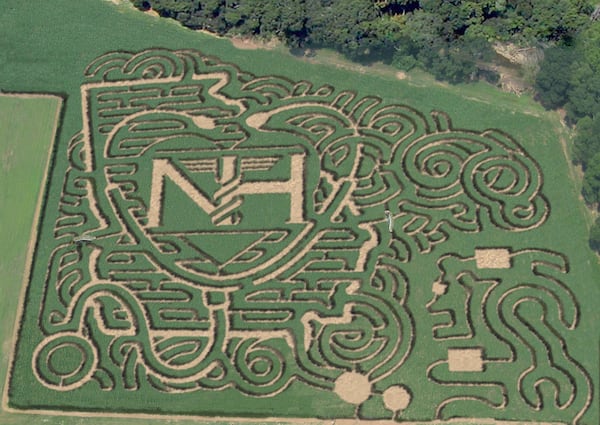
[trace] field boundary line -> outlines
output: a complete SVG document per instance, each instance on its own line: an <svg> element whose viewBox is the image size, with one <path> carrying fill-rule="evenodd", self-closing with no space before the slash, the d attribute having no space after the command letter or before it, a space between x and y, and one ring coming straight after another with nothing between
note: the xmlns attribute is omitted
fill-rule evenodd
<svg viewBox="0 0 600 425"><path fill-rule="evenodd" d="M17 98L26 99L40 99L49 98L60 99L60 103L61 107L64 99L60 96L51 94L41 93L40 94L23 92L5 92L0 89L0 96L3 97ZM56 130L56 125L55 128Z"/></svg>
<svg viewBox="0 0 600 425"><path fill-rule="evenodd" d="M316 419L289 417L267 417L263 418L251 417L204 416L196 415L174 415L139 413L99 412L73 411L45 410L20 410L6 406L9 413L19 414L46 415L72 417L96 417L120 419L128 419L165 420L202 420L215 423L226 422L232 425L236 423L244 424L253 423L276 424L280 425L289 424L300 424L329 425L333 424L338 425L438 425L470 424L479 425L567 425L562 422L540 422L513 420L501 420L490 418L456 418L445 420L404 421L400 422L393 419L373 420L363 420L354 418L346 419Z"/></svg>

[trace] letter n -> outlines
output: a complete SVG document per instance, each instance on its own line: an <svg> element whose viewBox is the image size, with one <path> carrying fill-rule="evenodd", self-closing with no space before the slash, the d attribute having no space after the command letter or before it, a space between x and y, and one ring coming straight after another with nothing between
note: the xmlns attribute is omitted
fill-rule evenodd
<svg viewBox="0 0 600 425"><path fill-rule="evenodd" d="M148 208L148 227L155 227L160 226L165 179L167 177L181 189L197 206L208 214L212 214L216 208L206 196L178 169L167 159L154 159L153 163L150 200Z"/></svg>

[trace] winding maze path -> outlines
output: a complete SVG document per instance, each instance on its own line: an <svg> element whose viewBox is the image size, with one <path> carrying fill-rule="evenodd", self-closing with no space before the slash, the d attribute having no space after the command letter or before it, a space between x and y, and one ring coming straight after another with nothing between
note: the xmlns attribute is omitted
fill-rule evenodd
<svg viewBox="0 0 600 425"><path fill-rule="evenodd" d="M543 225L551 209L542 192L542 173L535 161L510 136L496 129L479 132L453 128L449 115L439 111L428 116L406 105L384 104L381 99L273 76L258 77L196 51L150 50L135 54L120 52L106 54L89 65L81 88L84 124L57 162L69 160L63 182L52 182L48 208L59 211L51 232L43 233L34 266L46 273L25 307L20 346L13 370L31 369L31 380L13 372L11 401L16 407L87 410L81 399L121 394L117 411L178 413L166 398L163 405L140 407L136 398L199 394L210 404L211 394L228 391L244 398L273 400L269 413L253 411L251 403L221 408L199 403L184 412L204 416L290 416L288 407L300 393L305 408L292 416L369 419L424 420L477 417L577 423L591 403L591 379L568 350L565 338L578 326L578 304L568 285L568 260L563 254L533 247L519 250L501 246L471 247L469 252L449 252L443 248L448 241L487 231L525 232ZM43 391L55 398L41 402L19 400L19 378L29 383L28 393ZM415 260L425 258L437 277L424 283ZM417 305L416 288L430 300ZM80 235L94 235L88 242L72 243ZM338 400L329 408L317 405L320 400Z"/></svg>

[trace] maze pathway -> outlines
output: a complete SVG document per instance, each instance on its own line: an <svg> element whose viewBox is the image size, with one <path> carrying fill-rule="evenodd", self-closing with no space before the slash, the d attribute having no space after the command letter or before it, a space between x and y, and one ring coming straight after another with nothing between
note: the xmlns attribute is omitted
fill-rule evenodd
<svg viewBox="0 0 600 425"><path fill-rule="evenodd" d="M569 286L569 262L565 255L537 246L519 248L465 243L462 252L447 251L448 242L488 232L522 235L544 225L550 212L539 165L511 136L499 130L475 131L455 128L449 115L439 110L429 115L404 104L388 104L376 97L361 97L351 91L273 76L256 76L197 51L150 50L137 53L113 52L98 58L85 69L81 93L83 130L57 151L59 171L51 184L10 382L9 401L12 408L230 417L324 418L361 420L425 421L463 417L548 422L577 423L591 405L591 380L566 343L579 321L578 301Z"/></svg>

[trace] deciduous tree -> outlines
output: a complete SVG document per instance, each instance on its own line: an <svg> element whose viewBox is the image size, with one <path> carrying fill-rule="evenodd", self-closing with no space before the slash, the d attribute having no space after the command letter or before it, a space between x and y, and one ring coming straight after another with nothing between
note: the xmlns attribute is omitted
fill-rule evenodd
<svg viewBox="0 0 600 425"><path fill-rule="evenodd" d="M544 59L540 65L540 69L535 80L535 89L537 98L546 108L551 109L559 108L565 105L569 98L569 90L571 89L572 67L578 53L573 48L565 47L554 47L544 51Z"/></svg>

